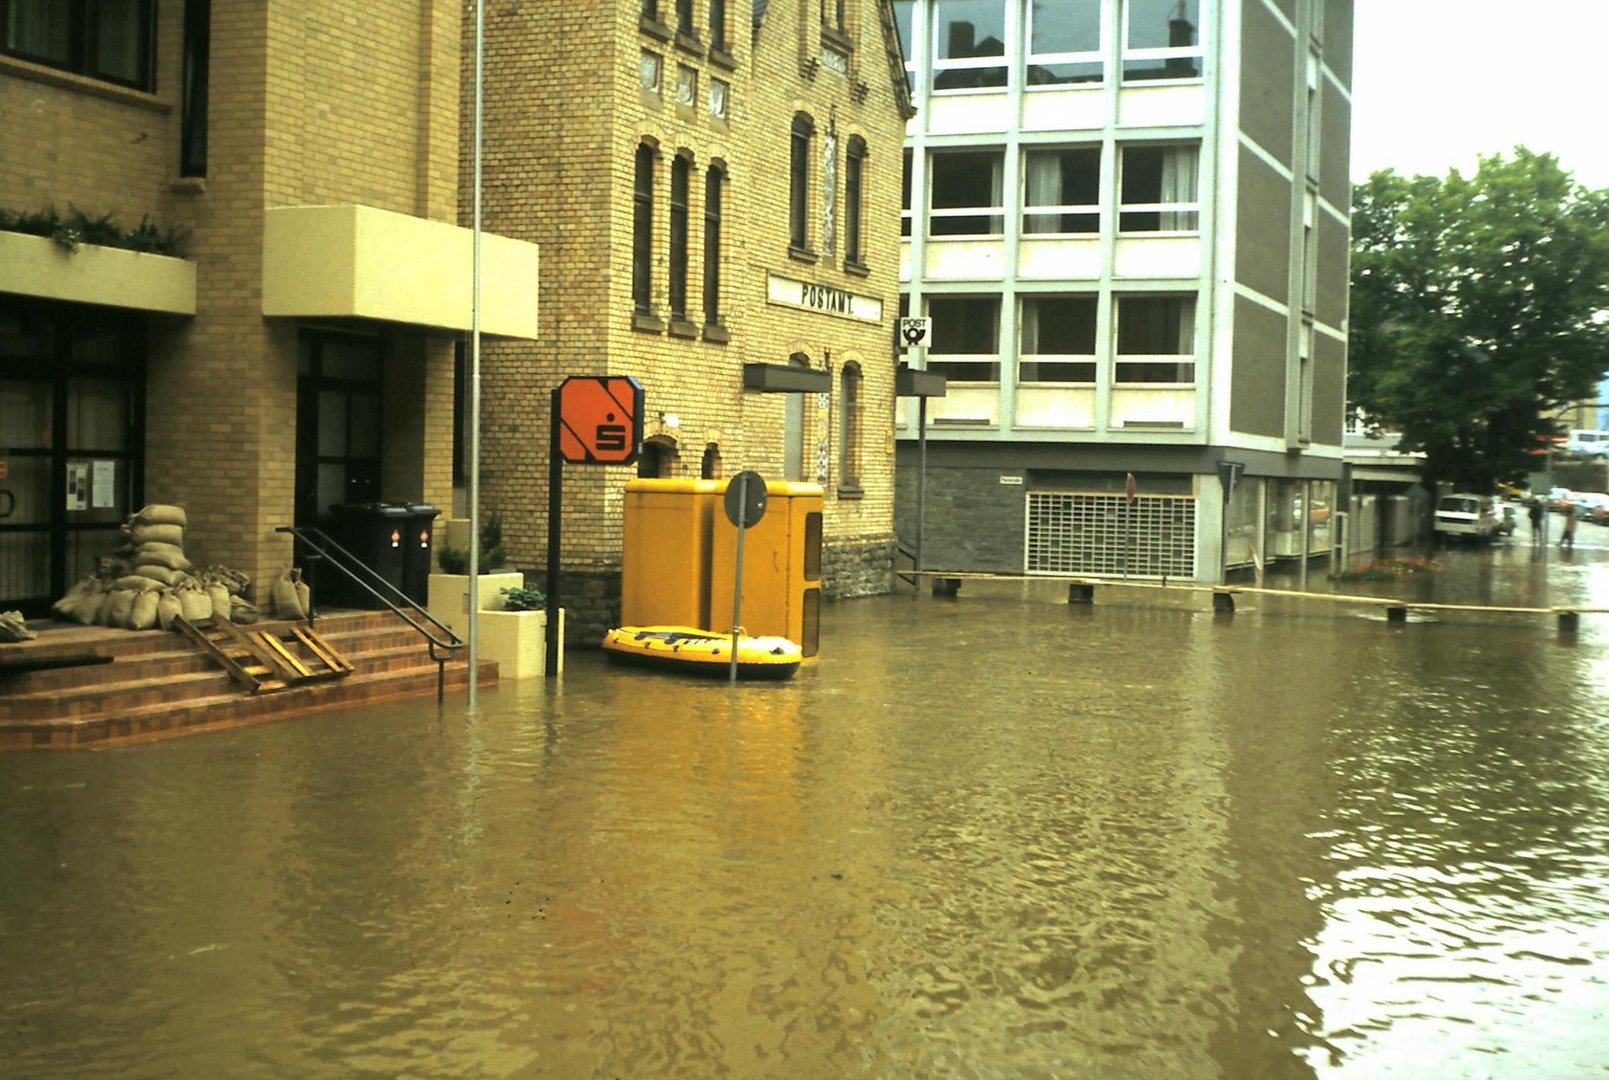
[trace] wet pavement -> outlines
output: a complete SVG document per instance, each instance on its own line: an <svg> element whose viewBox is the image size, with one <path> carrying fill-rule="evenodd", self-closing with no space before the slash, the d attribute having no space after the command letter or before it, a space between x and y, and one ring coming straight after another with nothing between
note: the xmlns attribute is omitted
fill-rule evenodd
<svg viewBox="0 0 1609 1080"><path fill-rule="evenodd" d="M1572 638L1549 616L1435 611L1393 626L1379 609L1258 595L1215 617L1204 595L1100 589L1095 606L1067 606L1065 585L967 583L953 601L909 593L827 606L820 660L787 684L724 685L607 666L598 653L572 653L562 681L507 684L482 694L478 711L420 700L108 751L0 755L0 1073L8 1077L1602 1077L1609 1036L1609 616L1586 615ZM1347 589L1435 602L1609 607L1609 545L1584 526L1574 555L1536 560L1526 544L1438 553L1444 572Z"/></svg>

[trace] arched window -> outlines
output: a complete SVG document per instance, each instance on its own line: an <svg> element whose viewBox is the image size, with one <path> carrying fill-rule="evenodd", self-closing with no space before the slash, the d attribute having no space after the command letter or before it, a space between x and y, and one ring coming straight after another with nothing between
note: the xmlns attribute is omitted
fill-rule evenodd
<svg viewBox="0 0 1609 1080"><path fill-rule="evenodd" d="M791 131L789 219L790 233L790 247L800 251L808 251L808 186L812 139L814 132L813 123L806 114L798 113L793 119Z"/></svg>
<svg viewBox="0 0 1609 1080"><path fill-rule="evenodd" d="M644 142L637 147L635 162L633 206L634 211L632 280L633 298L636 312L640 314L652 314L652 248L654 148Z"/></svg>
<svg viewBox="0 0 1609 1080"><path fill-rule="evenodd" d="M705 324L709 326L721 326L720 307L720 266L722 219L722 200L724 173L718 166L712 165L707 172L704 205L703 302Z"/></svg>
<svg viewBox="0 0 1609 1080"><path fill-rule="evenodd" d="M858 490L861 486L861 425L862 411L861 390L862 374L859 364L851 362L843 365L840 374L840 489Z"/></svg>
<svg viewBox="0 0 1609 1080"><path fill-rule="evenodd" d="M722 465L721 456L718 444L712 443L706 446L702 457L700 474L702 479L719 479L722 474Z"/></svg>
<svg viewBox="0 0 1609 1080"><path fill-rule="evenodd" d="M860 265L865 262L862 244L862 213L866 150L865 141L856 135L849 139L846 153L844 195L844 224L845 262Z"/></svg>
<svg viewBox="0 0 1609 1080"><path fill-rule="evenodd" d="M664 435L654 435L644 440L637 464L637 475L642 478L668 478L674 476L677 457L677 448L674 440Z"/></svg>
<svg viewBox="0 0 1609 1080"><path fill-rule="evenodd" d="M687 290L689 207L691 162L684 154L678 154L672 161L669 219L669 246L668 295L671 319L685 322L687 318Z"/></svg>

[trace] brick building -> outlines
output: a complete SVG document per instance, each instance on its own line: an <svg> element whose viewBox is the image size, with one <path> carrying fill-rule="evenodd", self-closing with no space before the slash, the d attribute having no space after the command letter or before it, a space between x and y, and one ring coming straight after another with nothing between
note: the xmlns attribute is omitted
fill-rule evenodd
<svg viewBox="0 0 1609 1080"><path fill-rule="evenodd" d="M617 614L624 481L633 475L721 478L742 470L824 485L824 592L833 597L887 591L892 557L894 383L890 326L898 293L900 148L909 104L888 0L725 3L721 0L550 0L488 9L484 26L483 222L486 229L540 245L544 325L536 341L491 343L482 349L481 514L498 514L512 562L533 571L546 563L548 393L567 375L632 375L646 389L646 446L638 467L567 467L561 564L571 635L593 641ZM470 138L465 138L461 206L469 208Z"/></svg>
<svg viewBox="0 0 1609 1080"><path fill-rule="evenodd" d="M318 0L92 3L88 0L8 3L0 30L0 212L40 219L53 206L65 229L114 215L125 231L148 221L143 240L184 233L183 258L123 250L0 230L0 606L37 614L117 543L117 526L143 502L185 502L189 512L188 552L194 563L231 565L263 583L291 563L291 543L277 526L327 521L332 504L382 499L451 504L454 341L470 326L471 235L457 223L462 7L456 0L377 0L359 21ZM536 250L531 244L487 237L482 321L487 334L531 338L536 332Z"/></svg>
<svg viewBox="0 0 1609 1080"><path fill-rule="evenodd" d="M924 555L927 568L1204 581L1329 549L1342 470L1350 200L1349 165L1352 0L898 0L897 8L918 113L909 128L902 285L909 312L932 318L931 342L910 360L948 378L948 392L928 412ZM917 409L900 413L900 520L902 536L917 532Z"/></svg>

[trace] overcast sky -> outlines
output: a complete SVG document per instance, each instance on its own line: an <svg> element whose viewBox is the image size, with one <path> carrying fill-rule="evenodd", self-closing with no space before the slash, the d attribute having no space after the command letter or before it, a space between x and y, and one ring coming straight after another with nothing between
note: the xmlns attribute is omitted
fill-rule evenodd
<svg viewBox="0 0 1609 1080"><path fill-rule="evenodd" d="M1359 181L1376 169L1391 167L1401 173L1443 175L1452 167L1472 171L1478 154L1509 153L1516 144L1554 154L1579 183L1595 188L1609 187L1609 0L1355 0L1355 68L1353 92L1352 178Z"/></svg>

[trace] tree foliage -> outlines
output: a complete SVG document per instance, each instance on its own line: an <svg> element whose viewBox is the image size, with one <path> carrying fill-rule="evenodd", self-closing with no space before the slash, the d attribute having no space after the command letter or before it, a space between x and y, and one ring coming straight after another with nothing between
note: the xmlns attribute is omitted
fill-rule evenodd
<svg viewBox="0 0 1609 1080"><path fill-rule="evenodd" d="M1566 404L1595 396L1597 384L1609 368L1609 192L1584 189L1551 156L1517 148L1512 158L1484 157L1469 178L1454 170L1444 178L1378 172L1354 189L1348 401L1371 425L1400 431L1402 448L1426 452L1428 480L1486 492L1494 482L1518 480L1535 467L1539 438L1553 434Z"/></svg>

